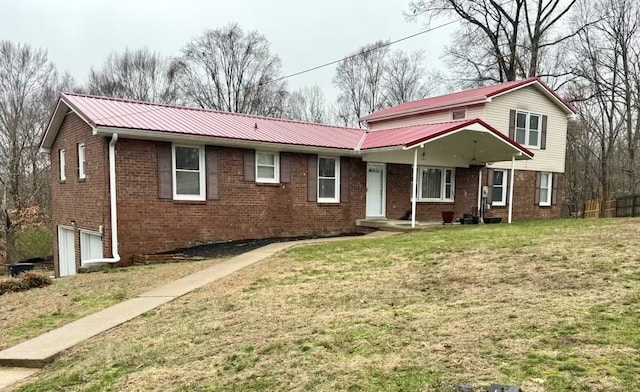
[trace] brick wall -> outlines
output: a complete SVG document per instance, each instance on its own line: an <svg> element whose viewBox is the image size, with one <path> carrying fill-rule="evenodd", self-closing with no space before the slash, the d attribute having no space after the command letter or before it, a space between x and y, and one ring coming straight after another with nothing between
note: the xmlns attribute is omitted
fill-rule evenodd
<svg viewBox="0 0 640 392"><path fill-rule="evenodd" d="M558 189L556 204L548 207L541 207L535 203L536 181L536 171L526 171L516 170L514 177L515 185L513 199L514 204L513 209L513 220L523 220L538 219L561 218L563 197L561 185ZM502 217L505 222L508 216L508 206L493 206L487 211L486 215L493 217ZM485 170L483 180L486 184L487 177L487 173ZM557 174L561 184L562 178L562 174ZM507 203L509 198L507 193Z"/></svg>
<svg viewBox="0 0 640 392"><path fill-rule="evenodd" d="M117 162L118 221L120 253L126 263L133 254L159 252L196 244L202 241L209 241L314 235L351 232L356 231L355 220L365 216L365 186L366 164L359 159L351 158L349 201L336 204L322 204L307 201L307 154L292 154L291 169L291 182L287 184L265 185L244 181L244 149L220 148L219 153L220 200L197 202L158 199L157 167L157 148L155 142L126 139L119 139L117 146Z"/></svg>
<svg viewBox="0 0 640 392"><path fill-rule="evenodd" d="M58 270L57 227L61 225L73 228L72 220L76 222L75 227L75 248L76 266L80 267L80 230L98 231L100 226L104 226L103 253L106 257L110 255L109 196L107 151L109 145L103 137L93 136L90 127L74 113L70 113L65 118L51 149L51 186L52 208L52 228L54 235L54 263L57 275ZM78 179L78 152L77 143L85 142L85 179ZM66 177L65 182L60 181L59 149L65 149Z"/></svg>
<svg viewBox="0 0 640 392"><path fill-rule="evenodd" d="M455 203L433 203L417 202L416 217L420 221L441 220L441 211L454 211L457 218L466 213L474 213L477 209L478 167L455 168ZM556 218L561 217L562 201L562 194L558 195L557 204L550 207L541 207L535 204L536 172L532 171L516 171L515 178L513 220L520 220ZM411 195L412 165L387 164L387 218L398 219L411 209ZM486 216L501 217L506 221L508 213L507 207L493 207L486 212ZM487 171L483 170L483 184L487 184Z"/></svg>
<svg viewBox="0 0 640 392"><path fill-rule="evenodd" d="M456 217L461 216L465 213L469 213L477 209L478 168L455 168L455 202L451 203L434 203L418 202L416 210L416 219L425 221L442 220L442 211L454 211ZM388 164L387 167L388 172L387 179L387 218L394 219L398 219L411 209L411 199L412 165Z"/></svg>

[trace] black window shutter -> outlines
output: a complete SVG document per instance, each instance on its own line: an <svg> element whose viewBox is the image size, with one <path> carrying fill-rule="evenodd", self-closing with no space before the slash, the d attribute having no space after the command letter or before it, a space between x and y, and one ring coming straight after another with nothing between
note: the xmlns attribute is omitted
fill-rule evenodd
<svg viewBox="0 0 640 392"><path fill-rule="evenodd" d="M341 157L340 160L340 202L349 202L349 193L350 187L349 183L350 177L350 157Z"/></svg>
<svg viewBox="0 0 640 392"><path fill-rule="evenodd" d="M546 149L547 132L547 128L548 116L544 115L542 116L541 133L541 137L540 148L542 149Z"/></svg>
<svg viewBox="0 0 640 392"><path fill-rule="evenodd" d="M536 180L535 197L534 201L535 205L539 205L540 204L540 200L541 180L541 172L536 172Z"/></svg>
<svg viewBox="0 0 640 392"><path fill-rule="evenodd" d="M307 173L308 185L308 201L313 202L317 202L317 159L318 159L317 155L308 155L308 169Z"/></svg>
<svg viewBox="0 0 640 392"><path fill-rule="evenodd" d="M220 200L219 191L219 149L213 146L205 146L205 156L206 178L206 184L207 200Z"/></svg>
<svg viewBox="0 0 640 392"><path fill-rule="evenodd" d="M494 173L494 169L488 169L487 172L487 184L488 190L487 199L487 203L492 203L493 189Z"/></svg>
<svg viewBox="0 0 640 392"><path fill-rule="evenodd" d="M156 142L157 148L158 188L158 198L163 199L172 199L173 197L172 180L173 182L172 173L172 145L168 142Z"/></svg>
<svg viewBox="0 0 640 392"><path fill-rule="evenodd" d="M516 115L516 111L514 110L510 110L509 121L509 138L515 140L515 131Z"/></svg>
<svg viewBox="0 0 640 392"><path fill-rule="evenodd" d="M560 176L557 172L553 174L552 185L552 205L556 205L558 200L560 185Z"/></svg>
<svg viewBox="0 0 640 392"><path fill-rule="evenodd" d="M244 150L244 180L254 182L255 180L255 150Z"/></svg>
<svg viewBox="0 0 640 392"><path fill-rule="evenodd" d="M280 183L291 183L291 162L292 158L291 153L284 152L280 154Z"/></svg>

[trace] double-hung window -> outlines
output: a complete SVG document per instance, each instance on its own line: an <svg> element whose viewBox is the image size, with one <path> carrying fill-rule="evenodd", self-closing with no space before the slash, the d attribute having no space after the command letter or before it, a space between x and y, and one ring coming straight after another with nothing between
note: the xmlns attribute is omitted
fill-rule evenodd
<svg viewBox="0 0 640 392"><path fill-rule="evenodd" d="M552 188L552 173L546 172L540 174L540 199L539 206L551 206Z"/></svg>
<svg viewBox="0 0 640 392"><path fill-rule="evenodd" d="M256 151L256 182L263 183L279 183L279 154L272 152L264 152Z"/></svg>
<svg viewBox="0 0 640 392"><path fill-rule="evenodd" d="M426 167L419 167L419 193L418 197L420 201L443 202L450 202L454 201L454 169L450 168Z"/></svg>
<svg viewBox="0 0 640 392"><path fill-rule="evenodd" d="M66 172L65 174L66 169L65 150L60 148L59 153L59 171L60 171L59 175L60 181L65 181L66 179Z"/></svg>
<svg viewBox="0 0 640 392"><path fill-rule="evenodd" d="M507 170L493 170L493 177L492 200L492 205L497 206L506 206L507 174Z"/></svg>
<svg viewBox="0 0 640 392"><path fill-rule="evenodd" d="M542 116L538 114L521 111L516 111L515 136L515 141L524 146L530 148L540 148L541 140L541 134Z"/></svg>
<svg viewBox="0 0 640 392"><path fill-rule="evenodd" d="M339 192L340 186L339 182L340 162L339 158L333 157L318 157L318 202L332 203L336 203L340 201L339 196Z"/></svg>
<svg viewBox="0 0 640 392"><path fill-rule="evenodd" d="M80 143L77 145L78 149L78 178L80 179L84 179L86 178L85 165L85 145L84 143Z"/></svg>
<svg viewBox="0 0 640 392"><path fill-rule="evenodd" d="M175 200L205 200L205 189L204 148L200 146L195 146L173 145L173 157L172 162L173 176L173 196Z"/></svg>

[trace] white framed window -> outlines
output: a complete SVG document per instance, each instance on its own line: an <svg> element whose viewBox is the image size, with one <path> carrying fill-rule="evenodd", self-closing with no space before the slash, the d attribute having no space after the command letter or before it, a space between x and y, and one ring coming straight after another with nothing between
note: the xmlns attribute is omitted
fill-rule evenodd
<svg viewBox="0 0 640 392"><path fill-rule="evenodd" d="M451 111L451 120L456 120L465 119L467 115L467 110L465 109L459 109Z"/></svg>
<svg viewBox="0 0 640 392"><path fill-rule="evenodd" d="M336 157L318 157L318 195L317 200L321 203L338 203L340 200L339 196L340 182L339 174L340 170L340 160Z"/></svg>
<svg viewBox="0 0 640 392"><path fill-rule="evenodd" d="M173 197L176 200L205 200L205 165L204 148L200 146L177 145L173 144L172 149Z"/></svg>
<svg viewBox="0 0 640 392"><path fill-rule="evenodd" d="M534 113L521 111L516 111L515 126L515 141L528 148L540 148L541 133L542 119L542 115Z"/></svg>
<svg viewBox="0 0 640 392"><path fill-rule="evenodd" d="M453 168L427 167L419 167L419 172L418 197L419 201L436 202L453 202L454 200L455 172Z"/></svg>
<svg viewBox="0 0 640 392"><path fill-rule="evenodd" d="M89 231L81 230L80 233L80 244L81 262L88 260L100 259L103 258L102 239L102 235L99 233Z"/></svg>
<svg viewBox="0 0 640 392"><path fill-rule="evenodd" d="M507 170L494 170L493 173L492 203L493 206L506 206L507 176Z"/></svg>
<svg viewBox="0 0 640 392"><path fill-rule="evenodd" d="M552 186L552 173L545 172L541 173L540 192L540 199L539 206L551 206Z"/></svg>
<svg viewBox="0 0 640 392"><path fill-rule="evenodd" d="M59 175L60 181L65 181L66 179L66 169L65 150L60 148L59 153Z"/></svg>
<svg viewBox="0 0 640 392"><path fill-rule="evenodd" d="M84 179L86 178L85 165L85 147L84 143L79 143L78 146L78 178L80 179Z"/></svg>
<svg viewBox="0 0 640 392"><path fill-rule="evenodd" d="M256 165L256 182L263 183L279 183L279 153L256 151L256 155L255 159Z"/></svg>

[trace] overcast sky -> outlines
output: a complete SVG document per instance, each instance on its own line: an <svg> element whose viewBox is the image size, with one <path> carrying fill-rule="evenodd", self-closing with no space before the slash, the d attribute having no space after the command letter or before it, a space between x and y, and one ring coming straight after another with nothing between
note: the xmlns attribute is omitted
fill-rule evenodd
<svg viewBox="0 0 640 392"><path fill-rule="evenodd" d="M85 81L91 66L99 67L109 53L130 48L147 47L168 56L178 55L183 45L207 29L220 27L235 21L245 30L258 30L270 41L272 52L281 57L284 75L293 73L340 58L363 45L378 40L397 39L420 31L426 27L421 23L406 21L403 12L407 9L409 0L326 0L316 1L294 0L98 0L27 0L11 1L3 0L0 4L0 39L25 43L48 50L49 57L61 71L69 71L80 84ZM427 68L442 68L440 57L443 44L447 41L456 25L452 25L394 45L391 49L416 50L425 50ZM336 67L330 67L288 79L289 86L293 89L306 85L319 84L331 102L337 95L331 81Z"/></svg>

